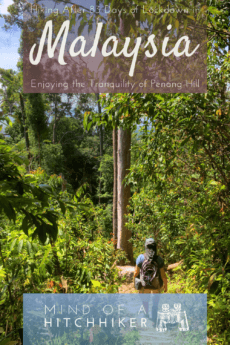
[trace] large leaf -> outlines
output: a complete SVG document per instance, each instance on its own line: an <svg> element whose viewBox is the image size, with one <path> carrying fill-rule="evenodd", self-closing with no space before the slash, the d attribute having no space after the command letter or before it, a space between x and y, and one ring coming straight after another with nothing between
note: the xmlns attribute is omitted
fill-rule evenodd
<svg viewBox="0 0 230 345"><path fill-rule="evenodd" d="M23 245L23 241L24 243L23 239L19 241L18 248L18 253L22 253L21 252Z"/></svg>

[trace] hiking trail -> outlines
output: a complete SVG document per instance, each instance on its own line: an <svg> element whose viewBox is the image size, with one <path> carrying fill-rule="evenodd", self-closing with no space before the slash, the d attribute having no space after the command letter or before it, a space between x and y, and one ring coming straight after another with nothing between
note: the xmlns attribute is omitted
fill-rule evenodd
<svg viewBox="0 0 230 345"><path fill-rule="evenodd" d="M134 287L133 278L134 274L135 266L117 266L117 267L119 271L119 276L122 277L126 276L126 278L122 285L119 288L119 292L117 293L138 293L138 292ZM166 268L166 273L169 278L171 278L173 274L173 269L174 269L181 265L183 261L181 260L182 261L172 264L168 265L167 270Z"/></svg>
<svg viewBox="0 0 230 345"><path fill-rule="evenodd" d="M164 339L162 339L162 334L156 331L156 329L154 324L153 322L153 327L146 332L141 329L140 330L139 335L140 333L140 345L148 345L152 344L153 338L155 344L167 345L171 344L171 337L169 333L168 334L164 334ZM119 276L122 277L126 276L126 278L122 285L119 288L119 293L123 294L128 293L138 293L138 292L134 287L133 279L135 267L133 266L117 266L117 267L119 271ZM178 267L182 262L181 260L181 262L174 264L168 266L166 270L167 276L171 278L173 274L172 272L174 268Z"/></svg>

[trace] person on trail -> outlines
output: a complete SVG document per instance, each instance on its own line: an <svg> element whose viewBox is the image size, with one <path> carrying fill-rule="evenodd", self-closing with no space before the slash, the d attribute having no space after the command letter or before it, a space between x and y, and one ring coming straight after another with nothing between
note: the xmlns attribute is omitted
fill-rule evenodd
<svg viewBox="0 0 230 345"><path fill-rule="evenodd" d="M164 290L164 292L167 292L167 279L164 268L164 261L161 257L157 255L157 246L155 240L152 238L150 238L145 240L145 253L139 255L136 261L136 265L134 273L134 285L136 290L139 290L139 294L144 294L149 293L154 294L158 294ZM155 319L156 317L156 311L159 303L160 295L155 295L153 305L154 305L152 318ZM142 297L144 309L148 315L148 298Z"/></svg>
<svg viewBox="0 0 230 345"><path fill-rule="evenodd" d="M157 255L157 248L155 240L151 238L145 240L145 253L139 255L136 261L136 265L134 275L134 280L135 288L141 293L158 293L162 291L162 287L164 286L164 292L167 292L167 278L165 274L164 265L164 261L161 257ZM140 276L140 279L137 278Z"/></svg>

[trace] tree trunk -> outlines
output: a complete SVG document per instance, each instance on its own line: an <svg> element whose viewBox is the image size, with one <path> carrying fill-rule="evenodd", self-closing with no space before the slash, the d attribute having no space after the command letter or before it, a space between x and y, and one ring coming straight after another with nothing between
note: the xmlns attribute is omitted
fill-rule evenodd
<svg viewBox="0 0 230 345"><path fill-rule="evenodd" d="M24 131L24 135L26 146L27 151L28 153L28 157L29 161L31 160L30 147L29 143L28 130L26 124L25 117L26 119L25 115L25 111L24 102L23 98L21 94L19 94L20 99L21 111L22 115L22 119Z"/></svg>
<svg viewBox="0 0 230 345"><path fill-rule="evenodd" d="M130 130L126 129L118 128L118 144L117 167L117 176L118 174L117 183L117 215L118 235L117 248L124 250L130 263L133 264L133 255L132 244L128 241L131 237L131 231L129 231L125 225L126 220L125 216L128 212L127 208L129 203L130 193L130 185L124 186L124 177L128 174L130 167L130 158L131 138L131 134Z"/></svg>
<svg viewBox="0 0 230 345"><path fill-rule="evenodd" d="M113 130L113 169L114 173L113 186L113 233L114 247L116 250L117 246L117 126L115 126L115 128Z"/></svg>
<svg viewBox="0 0 230 345"><path fill-rule="evenodd" d="M100 158L102 158L103 154L103 129L101 124L99 127L100 146ZM100 198L101 192L101 180L102 174L100 171L99 178L99 205L101 202L101 196ZM98 102L97 105L98 103L98 115L99 113L101 118L101 105L99 99L99 93L96 93L96 97Z"/></svg>
<svg viewBox="0 0 230 345"><path fill-rule="evenodd" d="M54 116L53 131L53 144L56 144L56 133L57 117L57 107L56 96L55 94L54 101Z"/></svg>
<svg viewBox="0 0 230 345"><path fill-rule="evenodd" d="M133 250L132 245L129 241L132 235L130 231L124 226L126 221L125 216L128 212L127 207L129 203L130 193L130 185L125 186L122 182L129 171L130 167L131 143L131 133L129 129L125 130L119 127L117 134L117 162L116 163L114 157L114 193L115 193L113 201L114 208L113 215L113 233L115 237L117 234L117 248L125 251L127 257L131 264L133 264ZM120 17L120 32L122 36L126 36L129 31L130 25L129 21L125 21L125 18ZM114 149L115 144L112 145ZM115 180L117 180L117 186L115 181ZM125 263L120 262L121 265ZM115 136L116 130L113 135ZM117 209L117 215L115 214ZM114 143L116 142L114 139Z"/></svg>
<svg viewBox="0 0 230 345"><path fill-rule="evenodd" d="M38 132L38 140L39 154L39 167L41 167L41 147L40 136Z"/></svg>

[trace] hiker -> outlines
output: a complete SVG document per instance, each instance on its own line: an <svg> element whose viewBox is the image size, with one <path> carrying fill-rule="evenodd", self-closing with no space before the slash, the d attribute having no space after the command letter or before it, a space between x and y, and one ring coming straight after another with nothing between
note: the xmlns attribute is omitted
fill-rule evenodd
<svg viewBox="0 0 230 345"><path fill-rule="evenodd" d="M155 240L151 238L145 240L145 253L139 255L136 261L136 265L134 275L134 285L136 290L139 290L139 293L144 294L149 293L153 294L157 294L164 290L164 292L167 292L167 279L164 268L164 261L161 257L157 255L157 246ZM153 305L155 306L153 313L155 317L152 318L155 319L159 301L161 295L155 295ZM144 298L142 295L143 305L147 314L148 314L148 298Z"/></svg>
<svg viewBox="0 0 230 345"><path fill-rule="evenodd" d="M160 293L164 284L164 292L167 292L167 278L165 274L164 265L164 261L161 257L157 255L157 248L155 240L151 238L145 240L145 253L139 255L136 261L136 265L134 275L134 281L135 289L139 290L139 293ZM137 277L140 276L140 279Z"/></svg>

